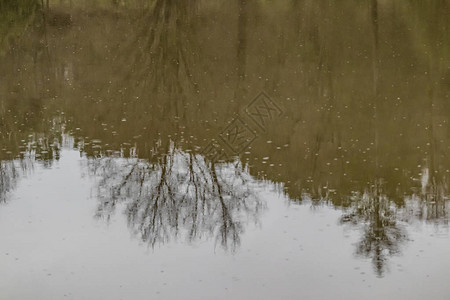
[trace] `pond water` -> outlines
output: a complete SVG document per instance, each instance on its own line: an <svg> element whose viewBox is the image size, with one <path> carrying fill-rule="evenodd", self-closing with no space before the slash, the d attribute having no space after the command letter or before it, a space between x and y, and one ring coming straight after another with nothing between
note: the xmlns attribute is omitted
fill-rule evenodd
<svg viewBox="0 0 450 300"><path fill-rule="evenodd" d="M0 299L449 299L450 255L450 125L450 5L445 1L430 2L376 0L335 2L326 1L173 1L163 0L45 1L25 0L0 6Z"/></svg>

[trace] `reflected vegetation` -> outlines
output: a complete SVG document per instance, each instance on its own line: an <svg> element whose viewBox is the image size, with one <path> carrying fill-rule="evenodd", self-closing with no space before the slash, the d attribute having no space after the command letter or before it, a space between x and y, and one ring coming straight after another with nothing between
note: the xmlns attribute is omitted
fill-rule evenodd
<svg viewBox="0 0 450 300"><path fill-rule="evenodd" d="M399 207L394 204L383 192L383 183L380 181L374 183L362 193L354 192L350 199L350 206L344 210L345 212L341 218L341 223L349 223L355 226L362 226L362 237L356 247L356 254L365 257L371 257L375 271L378 276L382 276L385 271L387 258L391 255L399 254L402 244L407 238L407 234L403 224L401 224L398 211Z"/></svg>
<svg viewBox="0 0 450 300"><path fill-rule="evenodd" d="M152 246L180 237L192 242L205 237L214 236L217 242L226 249L235 250L239 243L244 224L249 221L258 222L258 218L265 205L258 197L255 191L255 182L238 161L220 165L204 161L201 156L181 151L173 143L167 146L167 152L154 163L139 159L125 159L105 158L89 160L89 169L92 174L99 177L98 189L99 203L96 216L108 219L120 203L125 203L125 212L130 229L144 241Z"/></svg>
<svg viewBox="0 0 450 300"><path fill-rule="evenodd" d="M6 202L8 194L13 190L16 184L17 178L18 176L16 168L14 164L14 162L10 161L3 162L3 160L0 164L0 203L2 203Z"/></svg>
<svg viewBox="0 0 450 300"><path fill-rule="evenodd" d="M0 56L5 55L5 49L12 46L17 38L20 38L24 31L31 25L33 25L35 18L40 7L40 2L37 0L29 0L7 1L0 1Z"/></svg>
<svg viewBox="0 0 450 300"><path fill-rule="evenodd" d="M213 236L222 246L234 249L244 228L243 217L257 220L264 205L255 194L252 186L258 181L280 183L290 200L300 202L306 196L342 209L341 223L361 227L361 238L354 253L372 259L376 273L383 276L390 255L401 254L402 245L408 240L406 226L412 222L432 222L439 226L448 226L450 160L449 125L450 58L449 5L445 0L425 4L414 1L346 1L341 3L325 1L167 1L97 1L93 3L73 1L49 1L48 6L30 1L26 9L1 5L1 14L18 21L12 27L1 23L0 92L0 146L2 195L13 188L16 176L9 162L25 156L49 163L59 157L63 133L73 137L75 147L88 157L90 173L98 178L99 205L96 216L108 219L119 204L123 204L130 229L152 246L178 236L194 241L205 236ZM219 165L205 161L199 153L239 113L261 91L266 91L284 110L283 118L262 133L249 118L244 120L259 136L247 150ZM20 28L20 38L11 39L10 27ZM45 17L29 20L29 16L37 12Z"/></svg>
<svg viewBox="0 0 450 300"><path fill-rule="evenodd" d="M0 161L0 204L8 201L12 191L14 190L17 184L21 177L25 176L32 171L34 167L33 160L29 159L20 159L18 160Z"/></svg>

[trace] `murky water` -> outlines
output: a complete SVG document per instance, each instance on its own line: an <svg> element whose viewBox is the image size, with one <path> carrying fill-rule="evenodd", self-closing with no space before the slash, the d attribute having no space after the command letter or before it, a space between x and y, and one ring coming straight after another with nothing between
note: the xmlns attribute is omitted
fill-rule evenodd
<svg viewBox="0 0 450 300"><path fill-rule="evenodd" d="M450 4L444 0L432 2L375 0L365 1L198 1L139 0L107 1L47 1L23 0L0 7L0 299L450 299L450 267L449 200L450 166Z"/></svg>

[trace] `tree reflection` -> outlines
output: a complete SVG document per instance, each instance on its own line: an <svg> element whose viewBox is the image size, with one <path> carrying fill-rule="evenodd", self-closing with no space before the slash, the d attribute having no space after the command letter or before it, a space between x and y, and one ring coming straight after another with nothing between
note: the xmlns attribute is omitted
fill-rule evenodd
<svg viewBox="0 0 450 300"><path fill-rule="evenodd" d="M186 1L156 0L150 2L150 7L143 11L143 15L139 21L139 30L126 49L126 53L122 57L131 59L131 67L126 79L135 82L149 93L167 96L165 110L171 111L175 108L178 117L185 104L186 93L196 86L190 66L192 62L192 31L191 20L195 12L195 1Z"/></svg>
<svg viewBox="0 0 450 300"><path fill-rule="evenodd" d="M354 192L350 199L350 206L344 209L344 213L340 220L341 224L350 224L354 226L362 226L362 237L356 247L356 255L371 258L376 274L381 277L387 269L389 257L401 253L401 245L408 240L405 224L414 222L422 221L448 227L448 221L449 211L448 206L449 196L448 182L446 178L438 173L432 175L427 168L422 169L421 186L417 188L410 187L414 192L410 196L403 194L401 202L393 200L386 188L386 183L381 180L375 181L371 187L366 189L363 193Z"/></svg>
<svg viewBox="0 0 450 300"><path fill-rule="evenodd" d="M432 169L425 168L422 170L421 185L420 189L416 189L416 193L411 196L406 204L406 209L407 211L406 218L410 221L418 220L426 222L430 222L448 227L449 215L449 190L448 179L439 173L435 173Z"/></svg>
<svg viewBox="0 0 450 300"><path fill-rule="evenodd" d="M34 168L33 160L29 159L19 159L17 160L0 161L0 203L6 203L11 192L15 189L20 178L25 174Z"/></svg>
<svg viewBox="0 0 450 300"><path fill-rule="evenodd" d="M424 168L420 180L421 185L417 188L409 187L416 191L410 196L403 194L401 203L393 200L386 188L386 183L381 180L376 181L362 193L354 191L350 199L350 205L344 209L344 213L340 220L341 224L350 224L354 226L362 226L362 237L356 247L356 255L371 258L376 274L381 277L387 269L389 257L401 253L401 245L408 240L405 224L414 222L423 221L448 227L448 219L449 211L448 206L449 196L448 183L446 178L438 173L432 174L428 168Z"/></svg>
<svg viewBox="0 0 450 300"><path fill-rule="evenodd" d="M249 172L256 178L282 183L290 199L301 199L303 194L346 210L341 222L364 226L364 234L357 248L358 255L372 258L378 274L383 275L389 256L399 252L405 237L400 221L448 222L448 178L441 175L448 171L449 127L449 73L445 63L449 61L448 40L448 5L441 0L429 6L410 1L389 4L378 0L334 2L330 1L283 1L272 4L267 1L203 1L143 0L137 8L131 2L116 1L113 9L56 7L52 10L61 17L50 18L52 9L33 26L28 27L39 8L39 1L24 0L19 4L0 4L4 23L12 24L7 16L15 18L14 28L26 33L22 39L10 39L20 33L0 25L0 125L1 193L5 195L14 187L18 174L10 163L12 159L30 154L48 165L59 156L60 143L58 122L65 122L79 149L88 157L92 171L100 177L98 217L109 218L116 208L125 206L130 228L151 246L181 235L191 241L213 235L222 246L233 248L238 244L245 215L256 219L263 205L252 193ZM264 89L284 107L284 117L261 134L241 160L249 163L249 170L243 170L242 163L213 165L192 152L178 150L203 148L251 100L252 93ZM415 178L425 156L430 169L422 169L422 179ZM363 189L374 178L384 178L386 182L377 181L371 188ZM66 12L73 16L73 26L67 26ZM59 121L54 118L63 111L68 119ZM165 144L167 139L178 139L177 145Z"/></svg>
<svg viewBox="0 0 450 300"><path fill-rule="evenodd" d="M376 180L369 189L362 194L356 193L351 197L352 205L349 212L345 213L341 218L342 223L350 222L355 225L363 225L363 236L357 245L356 254L360 256L371 258L376 274L381 277L384 273L387 266L388 257L392 255L400 252L400 245L406 238L406 232L404 228L399 225L397 213L397 206L391 199L384 189L382 180ZM372 45L373 111L373 120L369 127L373 127L374 134L373 143L375 148L374 159L374 170L377 177L379 169L379 122L378 118L379 92L379 80L378 76L379 70L379 55L378 0L370 0L370 10L372 33Z"/></svg>
<svg viewBox="0 0 450 300"><path fill-rule="evenodd" d="M351 196L351 205L347 212L345 212L341 218L341 223L345 224L348 223L357 226L363 226L363 236L356 246L356 255L371 258L376 274L381 277L384 273L387 267L387 262L389 257L400 252L401 245L407 238L406 231L399 222L399 216L397 212L397 207L386 195L383 190L383 183L377 180L373 185L362 193L356 192Z"/></svg>
<svg viewBox="0 0 450 300"><path fill-rule="evenodd" d="M14 40L20 38L25 28L31 24L34 20L36 13L40 9L40 4L38 0L21 0L17 1L0 1L0 58Z"/></svg>
<svg viewBox="0 0 450 300"><path fill-rule="evenodd" d="M17 178L18 176L16 168L13 162L11 161L0 161L0 203L5 203L7 199L7 195L13 190L16 184Z"/></svg>
<svg viewBox="0 0 450 300"><path fill-rule="evenodd" d="M253 188L253 181L240 163L216 164L205 161L202 157L191 152L185 152L178 149L173 144L166 147L167 153L159 158L157 163L151 163L145 160L135 159L121 159L107 158L89 161L92 173L101 178L97 188L100 200L96 216L109 219L119 203L124 203L129 228L145 242L152 246L167 242L173 238L184 237L190 242L215 235L216 242L226 249L235 250L240 243L240 236L244 229L245 220L258 221L259 214L265 205L257 196Z"/></svg>

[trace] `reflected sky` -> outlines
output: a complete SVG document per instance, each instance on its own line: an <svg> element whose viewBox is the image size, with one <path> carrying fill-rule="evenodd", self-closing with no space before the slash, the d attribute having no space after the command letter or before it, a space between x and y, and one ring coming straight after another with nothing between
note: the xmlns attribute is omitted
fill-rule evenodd
<svg viewBox="0 0 450 300"><path fill-rule="evenodd" d="M449 128L450 63L448 5L444 0L428 4L374 0L333 3L326 1L191 1L187 3L175 1L38 1L28 0L15 4L0 4L0 103L0 229L7 242L0 245L0 261L12 269L24 258L24 264L1 286L9 300L29 298L34 294L17 291L19 274L28 273L26 280L60 284L54 295L49 287L32 286L50 298L60 298L67 280L73 288L85 280L79 276L75 285L63 257L73 258L80 243L97 250L83 249L80 265L95 264L96 255L117 246L127 257L118 263L118 249L98 260L104 264L98 269L89 267L90 281L116 267L145 276L144 266L154 259L162 259L158 269L175 268L170 259L183 260L178 269L182 273L205 258L213 267L201 267L190 280L208 280L207 271L228 283L209 282L224 293L248 294L256 286L261 288L256 295L293 297L300 294L291 278L296 276L315 289L300 292L309 297L330 298L319 286L324 280L335 288L351 289L349 282L363 282L364 287L352 294L340 293L350 299L374 288L373 298L384 295L382 288L397 293L387 280L399 282L401 298L407 282L425 282L426 295L431 289L430 277L446 278L448 271L432 255L443 255L450 242L448 237L450 157ZM75 299L100 291L94 287L66 295ZM213 287L197 295L224 298ZM170 285L161 273L151 274L160 285ZM274 274L268 275L259 264L265 261ZM434 290L436 300L446 294L444 288ZM104 284L116 284L119 278L110 275ZM251 269L263 271L265 275L251 276ZM250 283L246 289L242 282L245 273ZM173 283L184 279L171 274ZM51 254L58 256L61 262L51 261ZM129 298L131 287L120 298ZM36 257L29 249L37 248Z"/></svg>

